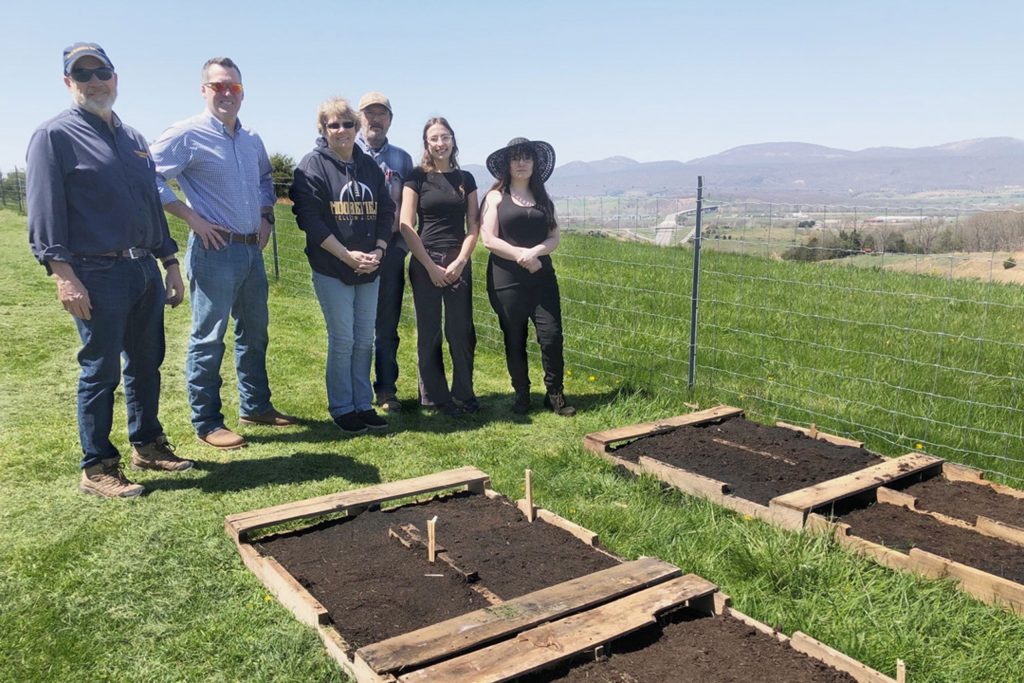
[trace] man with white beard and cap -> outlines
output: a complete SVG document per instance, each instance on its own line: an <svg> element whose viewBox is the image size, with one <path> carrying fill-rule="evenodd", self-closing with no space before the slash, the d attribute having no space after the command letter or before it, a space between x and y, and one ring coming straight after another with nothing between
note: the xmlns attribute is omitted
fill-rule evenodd
<svg viewBox="0 0 1024 683"><path fill-rule="evenodd" d="M170 235L157 190L155 168L144 136L122 123L112 108L117 96L117 74L104 49L93 43L77 43L64 50L64 80L75 105L39 127L32 136L27 153L27 190L29 239L34 256L56 279L58 300L74 319L82 344L77 358L81 369L77 395L77 418L82 451L80 491L98 496L128 498L140 495L145 487L130 482L122 472L120 453L110 440L115 392L123 371L132 467L175 472L192 468L193 462L176 457L158 418L160 367L165 354L163 306L181 304L184 289L176 253L178 247ZM155 260L163 262L167 281L162 280Z"/></svg>

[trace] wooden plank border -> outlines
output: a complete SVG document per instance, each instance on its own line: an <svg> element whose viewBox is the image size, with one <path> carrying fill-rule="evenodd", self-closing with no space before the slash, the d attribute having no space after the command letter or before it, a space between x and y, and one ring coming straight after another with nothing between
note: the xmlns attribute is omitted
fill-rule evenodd
<svg viewBox="0 0 1024 683"><path fill-rule="evenodd" d="M1018 614L1024 615L1024 585L917 548L911 548L907 554L854 535L848 524L828 520L816 514L809 519L808 527L827 533L832 533L840 545L862 555L868 556L886 567L911 572L930 579L950 578L955 580L960 589L984 603L1005 607Z"/></svg>
<svg viewBox="0 0 1024 683"><path fill-rule="evenodd" d="M584 438L584 446L599 455L609 453L612 447L617 443L668 431L684 426L693 426L744 415L743 409L722 405L712 408L660 420L616 428L588 434ZM616 457L615 461L624 460Z"/></svg>
<svg viewBox="0 0 1024 683"><path fill-rule="evenodd" d="M229 515L225 519L226 534L236 540L253 531L280 523L341 512L358 512L367 507L380 504L391 500L458 488L482 493L489 482L489 476L477 468L468 466L434 474L346 491L256 510Z"/></svg>
<svg viewBox="0 0 1024 683"><path fill-rule="evenodd" d="M483 649L468 653L404 675L398 679L403 683L425 683L429 681L458 681L464 683L499 683L551 666L655 623L657 614L684 605L690 600L714 593L717 587L698 576L690 574L667 581L603 605L520 632L517 636Z"/></svg>
<svg viewBox="0 0 1024 683"><path fill-rule="evenodd" d="M361 648L355 655L377 673L396 673L409 670L457 655L550 621L554 621L678 577L683 573L678 567L654 558L642 558L536 591L505 602L500 606L481 609Z"/></svg>
<svg viewBox="0 0 1024 683"><path fill-rule="evenodd" d="M881 463L871 466L822 482L775 497L769 502L769 507L777 510L780 516L793 515L793 525L798 528L802 527L807 515L815 509L820 508L840 500L877 488L882 485L924 472L932 471L939 472L944 462L942 459L920 453L911 453L900 457L888 459Z"/></svg>

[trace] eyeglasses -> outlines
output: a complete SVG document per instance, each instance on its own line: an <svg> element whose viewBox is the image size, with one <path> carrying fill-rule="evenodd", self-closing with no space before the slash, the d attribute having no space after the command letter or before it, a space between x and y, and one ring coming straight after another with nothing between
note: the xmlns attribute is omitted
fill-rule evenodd
<svg viewBox="0 0 1024 683"><path fill-rule="evenodd" d="M453 142L453 136L446 134L445 135L433 136L427 139L428 142L432 144L441 144L439 143L447 144Z"/></svg>
<svg viewBox="0 0 1024 683"><path fill-rule="evenodd" d="M243 86L241 83L229 82L210 82L202 84L218 94L222 94L229 93L235 95L241 94L243 91Z"/></svg>
<svg viewBox="0 0 1024 683"><path fill-rule="evenodd" d="M82 83L86 83L90 81L94 75L101 81L107 81L111 79L115 73L114 70L108 67L88 68L73 68L69 75L77 82Z"/></svg>
<svg viewBox="0 0 1024 683"><path fill-rule="evenodd" d="M338 130L342 128L346 129L351 129L355 126L355 122L348 120L340 122L331 122L326 124L326 128L333 130Z"/></svg>

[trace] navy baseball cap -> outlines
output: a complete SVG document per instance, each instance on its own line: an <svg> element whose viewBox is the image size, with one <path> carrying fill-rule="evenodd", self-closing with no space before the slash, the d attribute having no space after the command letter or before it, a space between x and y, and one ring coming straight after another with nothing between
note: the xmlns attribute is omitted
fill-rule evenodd
<svg viewBox="0 0 1024 683"><path fill-rule="evenodd" d="M92 43L78 42L64 49L63 53L64 65L64 75L68 75L73 68L75 63L81 58L88 56L94 57L101 61L107 68L114 69L114 66L105 52L98 44Z"/></svg>

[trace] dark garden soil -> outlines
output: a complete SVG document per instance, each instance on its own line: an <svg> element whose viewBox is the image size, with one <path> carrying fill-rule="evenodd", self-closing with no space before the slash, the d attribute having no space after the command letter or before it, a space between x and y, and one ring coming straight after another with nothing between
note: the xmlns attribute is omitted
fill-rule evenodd
<svg viewBox="0 0 1024 683"><path fill-rule="evenodd" d="M437 542L461 569L478 573L477 583L505 600L610 567L618 562L560 529L541 521L530 524L516 508L502 500L493 500L481 495L459 494L385 511L373 511L264 539L257 544L263 554L272 556L326 608L341 634L355 649L489 605L457 572L441 561L429 564L425 549L407 548L387 533L411 522L426 539L427 520L437 515Z"/></svg>
<svg viewBox="0 0 1024 683"><path fill-rule="evenodd" d="M861 448L837 445L811 438L791 429L767 426L739 417L714 424L681 427L669 432L641 438L615 450L616 456L635 462L644 455L676 467L729 484L731 494L766 505L774 497L859 470L883 462L881 458Z"/></svg>
<svg viewBox="0 0 1024 683"><path fill-rule="evenodd" d="M521 683L663 683L671 681L697 681L705 683L852 683L856 679L797 651L731 617L723 616L710 617L685 610L667 624L647 629L612 643L608 659L572 667L568 664L549 672L543 672L521 679Z"/></svg>
<svg viewBox="0 0 1024 683"><path fill-rule="evenodd" d="M852 534L902 552L907 552L914 547L1019 583L1024 583L1024 550L1021 546L985 536L973 531L945 524L929 516L911 511L901 506L886 504L876 504L841 516L840 521L850 525Z"/></svg>
<svg viewBox="0 0 1024 683"><path fill-rule="evenodd" d="M942 477L934 477L922 482L918 482L904 488L904 492L917 498L916 508L941 513L974 524L978 516L984 516L1011 525L1024 528L1024 499L998 493L988 486L959 481L951 481Z"/></svg>

